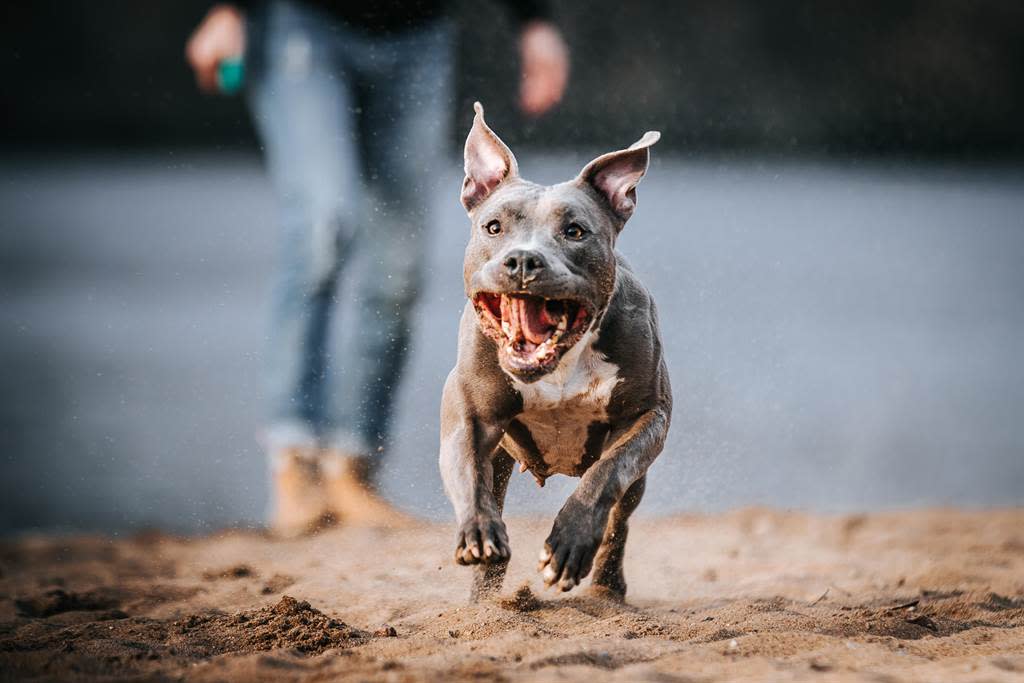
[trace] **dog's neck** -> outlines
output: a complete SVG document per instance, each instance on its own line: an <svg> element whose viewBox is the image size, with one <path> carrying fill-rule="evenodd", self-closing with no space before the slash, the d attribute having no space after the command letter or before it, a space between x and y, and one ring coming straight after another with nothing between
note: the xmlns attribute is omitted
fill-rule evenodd
<svg viewBox="0 0 1024 683"><path fill-rule="evenodd" d="M585 396L602 405L606 405L615 386L621 379L618 375L619 366L608 361L607 357L595 348L599 332L592 328L566 353L553 371L533 382L526 383L512 377L513 386L524 397L524 407L554 408L575 398Z"/></svg>

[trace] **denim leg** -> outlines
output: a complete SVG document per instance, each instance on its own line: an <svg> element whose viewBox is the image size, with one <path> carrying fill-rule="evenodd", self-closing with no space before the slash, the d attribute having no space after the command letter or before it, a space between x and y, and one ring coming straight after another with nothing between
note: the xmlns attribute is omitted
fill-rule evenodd
<svg viewBox="0 0 1024 683"><path fill-rule="evenodd" d="M266 11L259 71L250 77L250 105L265 151L267 163L279 204L279 237L267 353L270 420L268 439L272 447L313 445L324 420L327 347L337 279L362 213L362 199L352 106L351 82L337 57L329 33L320 18L291 3L272 3Z"/></svg>
<svg viewBox="0 0 1024 683"><path fill-rule="evenodd" d="M439 169L447 163L446 147L450 108L452 32L448 24L441 24L375 45L373 51L361 51L360 87L363 115L360 122L364 167L375 211L368 212L359 238L363 261L358 271L355 344L350 382L332 392L331 414L338 427L325 437L345 449L358 448L361 453L374 453L387 440L394 401L409 348L414 303L419 293L426 255Z"/></svg>

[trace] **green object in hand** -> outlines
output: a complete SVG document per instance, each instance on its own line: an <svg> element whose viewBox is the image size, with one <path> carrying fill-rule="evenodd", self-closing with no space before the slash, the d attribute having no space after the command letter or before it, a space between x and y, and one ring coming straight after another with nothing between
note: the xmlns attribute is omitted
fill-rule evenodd
<svg viewBox="0 0 1024 683"><path fill-rule="evenodd" d="M238 93L241 89L244 83L244 63L241 58L223 59L218 65L217 77L219 90L224 94L231 95Z"/></svg>

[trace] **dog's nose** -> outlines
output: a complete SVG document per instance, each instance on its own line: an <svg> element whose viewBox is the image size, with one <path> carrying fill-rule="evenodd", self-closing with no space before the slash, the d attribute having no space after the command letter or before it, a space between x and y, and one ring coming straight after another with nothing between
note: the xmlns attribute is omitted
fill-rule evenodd
<svg viewBox="0 0 1024 683"><path fill-rule="evenodd" d="M517 249L507 253L503 262L504 269L508 276L519 279L525 283L537 277L548 266L544 257L535 251Z"/></svg>

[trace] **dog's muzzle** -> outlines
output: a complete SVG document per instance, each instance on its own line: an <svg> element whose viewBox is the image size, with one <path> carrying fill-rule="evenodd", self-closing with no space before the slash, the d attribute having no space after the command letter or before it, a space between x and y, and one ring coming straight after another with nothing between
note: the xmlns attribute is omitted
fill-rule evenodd
<svg viewBox="0 0 1024 683"><path fill-rule="evenodd" d="M508 370L525 381L531 381L554 369L562 355L576 343L585 333L591 319L591 314L582 302L572 299L547 298L523 292L509 293L479 292L472 298L481 328L498 346L499 358Z"/></svg>

